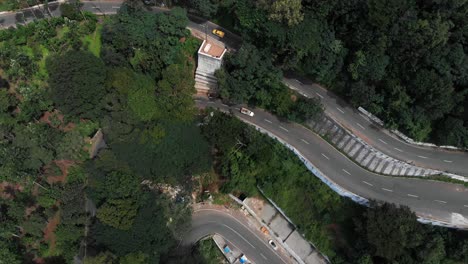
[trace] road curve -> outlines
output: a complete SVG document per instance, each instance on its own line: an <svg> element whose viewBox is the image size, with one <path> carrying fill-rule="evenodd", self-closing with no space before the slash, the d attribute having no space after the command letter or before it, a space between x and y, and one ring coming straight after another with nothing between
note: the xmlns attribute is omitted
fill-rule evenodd
<svg viewBox="0 0 468 264"><path fill-rule="evenodd" d="M468 194L467 189L459 185L423 180L400 178L384 177L369 172L356 165L322 139L303 127L296 124L282 123L274 117L258 109L256 116L249 121L275 134L296 148L320 170L337 184L345 189L363 197L407 205L413 209L420 216L458 225L468 229L466 219L468 212ZM343 124L371 142L377 149L399 159L413 160L416 164L425 167L449 171L467 176L468 168L466 162L468 158L467 153L418 147L404 143L378 130L365 120L350 107L342 102L329 92L315 85L302 85L298 83L293 86L308 94L319 96L325 104L327 112L331 114ZM0 15L0 26L5 27L11 26L19 22L29 22L41 17L37 10L18 13L5 13ZM83 9L96 13L115 14L122 1L101 1L95 2L83 1ZM204 33L205 27L208 32L218 26L208 21L194 20L192 16L189 26ZM223 40L225 44L233 49L237 48L241 40L235 35L228 33ZM56 16L60 14L57 4L49 4L50 15ZM162 12L162 9L155 8L154 12Z"/></svg>
<svg viewBox="0 0 468 264"><path fill-rule="evenodd" d="M239 118L263 129L273 134L295 148L322 173L337 185L346 190L364 198L394 203L408 206L420 217L438 221L461 228L468 229L468 188L458 185L442 182L409 178L381 176L368 171L357 165L327 142L308 129L298 124L281 121L274 116L260 109L255 109L255 117L250 117L239 113L239 106L227 106L220 102L208 101L200 99L196 103L201 107L214 107L226 112L230 111Z"/></svg>
<svg viewBox="0 0 468 264"><path fill-rule="evenodd" d="M377 149L391 157L408 162L413 163L418 166L447 172L465 176L468 176L468 152L448 150L436 148L418 146L409 144L394 136L384 129L377 126L361 115L358 111L329 91L315 84L311 81L301 77L299 83L297 78L285 78L284 83L308 96L320 98L326 108L326 113L330 115L345 127ZM25 10L15 13L8 13L0 14L0 27L3 28L19 24L30 22L50 15L55 16L60 16L60 11L58 7L59 3L50 3L47 11L40 11L37 9L31 9ZM216 28L221 28L226 32L225 37L221 39L210 34L211 38L221 41L229 48L234 50L240 47L242 41L240 37L217 25L211 22L189 14L190 19L188 28L194 29L201 32L210 32ZM113 14L117 12L122 2L123 1L82 1L82 9L97 14ZM155 12L162 12L168 10L160 8L154 7L150 8Z"/></svg>
<svg viewBox="0 0 468 264"><path fill-rule="evenodd" d="M249 260L257 264L265 264L288 263L288 260L283 260L284 256L281 256L269 246L266 239L262 238L258 232L252 229L228 213L219 210L211 209L200 209L193 212L192 217L192 226L190 231L183 239L183 246L191 246L201 239L210 235L219 234L228 242L236 247L247 256Z"/></svg>
<svg viewBox="0 0 468 264"><path fill-rule="evenodd" d="M284 82L290 87L310 97L320 98L326 109L326 113L331 116L343 126L350 130L356 135L364 139L368 143L380 151L390 156L403 161L412 162L417 166L468 176L468 152L449 150L440 148L426 147L409 144L393 135L387 130L382 128L374 123L354 108L342 100L332 93L316 84L304 79L298 80L294 78L284 78Z"/></svg>

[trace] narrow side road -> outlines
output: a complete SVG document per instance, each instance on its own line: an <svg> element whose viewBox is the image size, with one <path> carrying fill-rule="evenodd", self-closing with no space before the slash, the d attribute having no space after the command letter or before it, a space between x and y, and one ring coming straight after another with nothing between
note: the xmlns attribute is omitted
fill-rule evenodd
<svg viewBox="0 0 468 264"><path fill-rule="evenodd" d="M252 228L245 217L240 214L231 214L226 210L221 209L211 206L204 206L194 211L192 218L192 226L190 232L183 239L183 246L189 246L194 244L202 238L215 234L219 234L226 240L233 244L245 254L249 260L257 264L262 264L291 263L285 256L280 256L276 251L272 249L268 242L259 231Z"/></svg>

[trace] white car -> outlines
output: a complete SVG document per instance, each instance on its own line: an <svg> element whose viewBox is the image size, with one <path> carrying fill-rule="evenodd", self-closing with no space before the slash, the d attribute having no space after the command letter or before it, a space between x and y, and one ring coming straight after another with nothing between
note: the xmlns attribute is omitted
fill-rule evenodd
<svg viewBox="0 0 468 264"><path fill-rule="evenodd" d="M240 110L240 112L246 115L253 117L254 115L254 113L248 109L247 108L243 108L243 106Z"/></svg>
<svg viewBox="0 0 468 264"><path fill-rule="evenodd" d="M278 249L276 248L278 248L276 244L273 240L269 240L268 242L273 249L276 250Z"/></svg>

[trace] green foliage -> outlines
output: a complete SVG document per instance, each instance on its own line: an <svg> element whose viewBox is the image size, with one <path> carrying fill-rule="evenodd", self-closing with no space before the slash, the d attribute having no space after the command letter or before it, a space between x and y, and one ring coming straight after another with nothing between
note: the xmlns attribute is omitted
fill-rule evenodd
<svg viewBox="0 0 468 264"><path fill-rule="evenodd" d="M134 222L133 227L129 230L121 230L99 224L97 224L92 232L97 241L98 245L103 245L120 256L124 256L133 252L143 252L149 256L149 262L153 262L158 263L161 254L167 253L170 247L175 244L171 233L166 225L168 218L164 213L162 206L158 203L156 197L150 193L146 193L142 198L143 203L138 212ZM115 239L117 237L120 239Z"/></svg>
<svg viewBox="0 0 468 264"><path fill-rule="evenodd" d="M137 252L131 253L130 253L124 256L119 259L119 264L144 264L148 262L148 255L140 251Z"/></svg>
<svg viewBox="0 0 468 264"><path fill-rule="evenodd" d="M398 207L392 204L382 204L372 203L370 208L366 209L348 199L341 197L308 171L308 170L295 155L279 143L261 134L235 118L224 113L214 112L213 116L208 115L202 128L203 133L216 149L216 171L224 177L221 191L228 193L243 193L247 195L257 195L259 187L264 195L275 202L293 222L309 241L313 242L320 252L327 255L333 263L406 263L410 264L425 263L462 263L468 258L468 233L420 224L415 214L408 207Z"/></svg>
<svg viewBox="0 0 468 264"><path fill-rule="evenodd" d="M22 263L21 261L21 257L17 252L17 250L13 242L14 241L6 240L2 240L4 239L0 240L0 263L11 264L18 264Z"/></svg>
<svg viewBox="0 0 468 264"><path fill-rule="evenodd" d="M230 101L234 103L246 103L264 108L282 117L289 117L295 121L303 121L304 118L309 118L321 112L322 108L317 100L307 100L301 98L296 105L293 100L293 94L282 82L282 73L274 67L271 61L270 54L261 51L249 44L244 44L240 50L234 55L227 58L223 69L219 70L216 74L219 84L219 92L222 98ZM305 105L310 105L310 109L306 109Z"/></svg>
<svg viewBox="0 0 468 264"><path fill-rule="evenodd" d="M126 160L131 168L137 173L146 178L173 183L183 183L188 175L195 174L206 170L210 167L209 146L201 135L199 128L192 123L173 122L163 123L165 135L158 144L144 144L134 141L115 143L114 148L116 155L122 160Z"/></svg>
<svg viewBox="0 0 468 264"><path fill-rule="evenodd" d="M235 102L244 101L265 107L269 97L279 97L274 89L270 88L270 83L260 85L264 90L254 88L264 78L251 74L253 67L264 68L265 61L285 70L292 70L309 77L316 82L325 85L348 100L355 106L363 106L384 120L389 127L399 129L416 140L431 140L443 145L453 144L464 147L464 132L468 126L467 111L468 58L465 39L466 29L457 25L466 24L468 7L463 1L364 0L348 1L307 1L285 0L278 1L258 0L221 1L229 11L217 14L219 21L229 14L236 31L240 33L245 42L251 43L260 49L259 53L268 54L260 61L252 50L250 57L254 65L240 68L241 73L232 70L227 59L227 73L219 73L222 96ZM455 118L456 132L452 136L442 137L446 130L442 120ZM249 95L252 90L258 98L254 103ZM238 54L246 53L241 49ZM231 72L236 77L231 79Z"/></svg>
<svg viewBox="0 0 468 264"><path fill-rule="evenodd" d="M137 78L132 79L133 84L126 89L129 89L128 96L128 104L130 108L137 117L142 121L149 121L158 117L161 113L158 108L156 101L156 96L154 91L155 85L151 78L144 75L133 75Z"/></svg>
<svg viewBox="0 0 468 264"><path fill-rule="evenodd" d="M214 264L227 263L223 254L216 245L214 241L211 239L205 239L207 240L203 240L199 241L196 247L196 252L200 259L202 263L209 264Z"/></svg>
<svg viewBox="0 0 468 264"><path fill-rule="evenodd" d="M315 98L311 98L299 97L293 106L292 110L288 115L288 119L295 122L302 123L308 120L316 118L323 113L324 109L320 101Z"/></svg>
<svg viewBox="0 0 468 264"><path fill-rule="evenodd" d="M65 54L60 56L54 56L47 59L47 69L49 72L49 84L51 91L51 96L58 109L65 113L73 116L89 118L95 117L99 114L101 101L105 93L104 87L105 73L104 65L101 60L90 53L85 51L70 51Z"/></svg>
<svg viewBox="0 0 468 264"><path fill-rule="evenodd" d="M85 257L84 262L86 264L111 264L115 262L115 256L111 253L107 251L106 252L102 252L97 255L98 256L90 257Z"/></svg>
<svg viewBox="0 0 468 264"><path fill-rule="evenodd" d="M97 218L103 223L118 229L127 230L131 228L133 224L137 211L137 205L134 200L128 199L109 199L98 209L97 214Z"/></svg>
<svg viewBox="0 0 468 264"><path fill-rule="evenodd" d="M270 14L269 13L269 18L275 21L283 22L289 26L293 26L298 24L304 19L304 15L301 11L302 7L301 0L280 0L278 1L264 1L266 3L262 3L263 1L260 1L260 5L265 5Z"/></svg>
<svg viewBox="0 0 468 264"><path fill-rule="evenodd" d="M189 35L185 27L188 22L184 9L175 8L166 14L155 14L146 12L123 5L119 11L119 15L114 17L111 21L104 26L102 33L102 40L105 45L112 46L114 50L121 54L126 58L132 58L135 56L133 64L134 68L158 79L163 68L173 63L177 56L178 48L173 48L179 45L179 39Z"/></svg>
<svg viewBox="0 0 468 264"><path fill-rule="evenodd" d="M80 9L82 5L81 3L77 2L75 3L65 3L60 5L60 9L62 16L71 20L75 20L79 21L83 19L83 15L81 13Z"/></svg>
<svg viewBox="0 0 468 264"><path fill-rule="evenodd" d="M217 11L218 7L218 5L217 1L209 0L192 0L191 2L190 0L191 7L195 9L201 16L208 18L212 17Z"/></svg>

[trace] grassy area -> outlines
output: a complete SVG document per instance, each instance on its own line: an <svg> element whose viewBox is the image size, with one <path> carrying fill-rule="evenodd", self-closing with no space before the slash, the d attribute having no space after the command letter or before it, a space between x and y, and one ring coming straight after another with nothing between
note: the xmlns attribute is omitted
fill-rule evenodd
<svg viewBox="0 0 468 264"><path fill-rule="evenodd" d="M87 46L89 51L93 53L95 56L99 57L100 55L101 48L102 44L101 39L101 34L103 26L103 24L97 24L96 29L94 33L83 37L82 39L83 43Z"/></svg>
<svg viewBox="0 0 468 264"><path fill-rule="evenodd" d="M0 12L4 11L8 11L11 10L11 6L8 2L7 0L0 0Z"/></svg>
<svg viewBox="0 0 468 264"><path fill-rule="evenodd" d="M46 59L49 55L50 53L48 49L42 45L41 44L40 48L42 52L43 57L42 58L39 62L38 64L39 68L38 74L43 77L47 77L48 74L46 68Z"/></svg>
<svg viewBox="0 0 468 264"><path fill-rule="evenodd" d="M57 29L57 38L61 39L62 37L63 39L64 34L70 31L69 27L68 26L64 26Z"/></svg>
<svg viewBox="0 0 468 264"><path fill-rule="evenodd" d="M205 264L221 264L227 263L227 262L224 256L215 243L212 239L207 239L199 242L197 246L197 250L200 256L200 260L201 258Z"/></svg>

